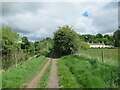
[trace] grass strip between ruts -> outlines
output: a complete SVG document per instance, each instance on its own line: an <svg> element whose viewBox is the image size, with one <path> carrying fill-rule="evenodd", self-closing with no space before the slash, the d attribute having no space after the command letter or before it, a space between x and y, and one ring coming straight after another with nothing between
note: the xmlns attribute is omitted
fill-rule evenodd
<svg viewBox="0 0 120 90"><path fill-rule="evenodd" d="M44 75L43 76L37 86L37 88L47 88L48 83L50 75L51 68L52 64L52 60L49 65L45 71Z"/></svg>

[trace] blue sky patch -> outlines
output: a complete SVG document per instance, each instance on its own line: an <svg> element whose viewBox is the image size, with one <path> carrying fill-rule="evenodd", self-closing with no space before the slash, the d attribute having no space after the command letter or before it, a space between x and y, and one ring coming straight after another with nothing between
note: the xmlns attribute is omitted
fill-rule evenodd
<svg viewBox="0 0 120 90"><path fill-rule="evenodd" d="M85 12L84 11L83 16L88 17L88 15L89 17L88 12Z"/></svg>

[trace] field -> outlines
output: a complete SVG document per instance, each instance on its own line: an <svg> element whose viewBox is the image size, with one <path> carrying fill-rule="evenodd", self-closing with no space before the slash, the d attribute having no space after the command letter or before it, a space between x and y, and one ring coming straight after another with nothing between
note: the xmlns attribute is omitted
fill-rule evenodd
<svg viewBox="0 0 120 90"><path fill-rule="evenodd" d="M43 56L42 56L38 58L35 58L26 62L25 63L20 65L16 68L12 68L6 71L2 72L3 77L2 78L2 87L5 88L19 88L26 87L29 82L30 81L36 76L34 75L38 75L36 74L40 71L47 61L47 58Z"/></svg>
<svg viewBox="0 0 120 90"><path fill-rule="evenodd" d="M115 66L111 66L107 64L100 62L99 62L95 59L90 59L83 56L71 55L67 56L65 56L59 59L58 64L58 69L59 83L61 87L66 88L73 88L77 87L84 88L114 88L118 87L117 82L118 78L117 69L119 67Z"/></svg>
<svg viewBox="0 0 120 90"><path fill-rule="evenodd" d="M102 61L102 51L104 52L103 56L104 54L103 58L105 63L118 65L118 49L89 49L87 50L79 50L79 53L77 54L81 54L87 57L98 58L99 61Z"/></svg>

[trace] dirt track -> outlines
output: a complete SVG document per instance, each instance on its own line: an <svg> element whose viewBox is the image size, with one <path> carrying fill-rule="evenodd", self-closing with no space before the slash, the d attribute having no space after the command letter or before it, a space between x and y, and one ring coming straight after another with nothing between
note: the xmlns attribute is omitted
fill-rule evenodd
<svg viewBox="0 0 120 90"><path fill-rule="evenodd" d="M49 59L43 68L35 78L28 84L27 88L36 88L36 87L42 76L43 76L46 69L50 63L51 59Z"/></svg>
<svg viewBox="0 0 120 90"><path fill-rule="evenodd" d="M53 59L52 62L52 66L50 74L50 79L48 83L48 88L59 88L58 81L57 68L56 63L57 65L57 60L59 59Z"/></svg>

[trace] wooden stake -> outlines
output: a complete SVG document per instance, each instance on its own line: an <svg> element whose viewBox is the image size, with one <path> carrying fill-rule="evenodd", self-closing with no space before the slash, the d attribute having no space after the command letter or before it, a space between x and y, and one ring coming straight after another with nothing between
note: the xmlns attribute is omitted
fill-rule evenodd
<svg viewBox="0 0 120 90"><path fill-rule="evenodd" d="M102 49L102 62L104 62L104 51Z"/></svg>

